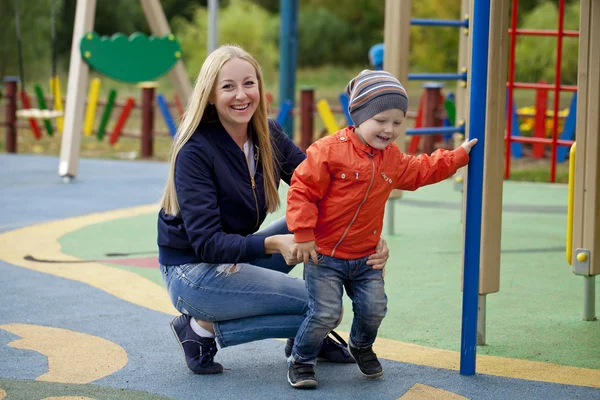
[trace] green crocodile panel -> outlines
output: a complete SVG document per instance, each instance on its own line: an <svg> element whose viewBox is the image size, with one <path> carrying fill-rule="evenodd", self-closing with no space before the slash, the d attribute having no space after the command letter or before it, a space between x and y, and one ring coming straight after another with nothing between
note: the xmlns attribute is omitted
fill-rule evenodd
<svg viewBox="0 0 600 400"><path fill-rule="evenodd" d="M96 32L90 32L85 34L80 43L81 58L93 69L111 78L121 81L132 83L154 80L169 71L182 56L180 44L172 33L161 37L150 36L137 32L128 37L120 33L115 34L111 37L105 36L100 37Z"/></svg>

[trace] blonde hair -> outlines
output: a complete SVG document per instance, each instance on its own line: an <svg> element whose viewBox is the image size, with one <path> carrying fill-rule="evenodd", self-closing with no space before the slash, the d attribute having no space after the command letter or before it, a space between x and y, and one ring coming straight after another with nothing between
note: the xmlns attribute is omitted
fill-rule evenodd
<svg viewBox="0 0 600 400"><path fill-rule="evenodd" d="M175 188L174 177L176 159L180 151L193 134L202 120L215 113L212 105L207 107L210 97L213 92L220 70L227 61L237 58L247 61L254 67L257 77L260 96L259 104L250 121L252 128L257 135L260 152L260 160L263 170L264 188L267 207L267 212L274 212L279 206L279 198L276 185L275 164L267 116L267 105L264 93L263 79L260 67L254 57L240 47L233 45L226 45L218 48L209 55L204 62L197 78L195 86L170 150L170 167L162 199L161 206L167 214L175 216L179 213L180 209Z"/></svg>

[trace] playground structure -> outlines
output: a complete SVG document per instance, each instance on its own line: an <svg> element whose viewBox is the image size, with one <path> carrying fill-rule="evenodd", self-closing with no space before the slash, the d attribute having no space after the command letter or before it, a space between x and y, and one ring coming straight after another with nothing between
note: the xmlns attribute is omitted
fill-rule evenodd
<svg viewBox="0 0 600 400"><path fill-rule="evenodd" d="M76 176L79 156L80 138L83 121L83 107L85 103L85 93L81 88L87 87L89 72L89 65L83 60L88 58L88 51L93 60L94 54L89 50L82 49L81 40L94 38L88 36L93 29L96 4L96 0L78 0L76 10L70 61L67 94L68 100L65 111L65 122L60 155L59 174L65 181L69 181ZM153 35L160 38L167 38L166 43L173 40L173 36L159 0L139 0ZM162 70L167 70L176 92L182 102L186 104L191 90L191 85L187 77L180 53L175 48L173 56L178 59L172 66L168 67L163 66ZM144 97L145 101L151 101L152 91L148 90ZM151 85L145 89L152 89Z"/></svg>
<svg viewBox="0 0 600 400"><path fill-rule="evenodd" d="M477 2L474 6L463 0L461 15L472 15L468 20L445 23L468 31L462 31L458 73L440 75L422 74L408 74L408 60L399 55L409 53L410 3L387 0L386 5L385 46L396 51L385 52L383 66L401 80L425 79L456 80L456 120L467 122L463 125L405 132L423 135L429 134L466 133L472 138L478 138L480 142L474 149L466 187L466 212L464 254L465 261L463 351L464 367L461 361L461 373L469 375L475 372L475 341L485 342L485 295L499 291L499 272L502 193L503 163L514 144L524 143L527 138L516 138L503 110L506 103L510 111L510 86L501 77L507 75L503 56L509 52L509 36L525 33L516 29L507 32L509 1ZM600 263L592 256L600 250L599 225L595 210L599 209L598 182L598 157L599 145L596 133L600 130L598 88L599 81L600 6L588 0L581 2L581 15L578 95L577 110L577 138L580 156L570 158L574 165L572 206L570 216L572 236L567 239L573 252L567 255L571 262L575 273L585 276L585 287L593 304L593 277L600 272ZM83 94L70 89L74 87L86 87L88 65L82 62L80 49L74 46L91 29L89 20L93 21L93 2L79 0L77 10L69 82L68 98L76 98L75 102L68 101L65 119L65 132L59 172L68 172L60 175L69 179L76 174L79 139L75 132L80 132L83 124L83 109L69 109L69 104L85 104ZM168 34L169 29L156 11L157 2L141 0L144 11L155 34ZM555 107L552 143L554 147L571 144L557 139L558 113ZM595 313L588 309L585 313L587 319L593 319ZM467 97L478 100L467 107ZM559 83L551 87L558 91L564 89ZM425 20L415 20L423 25L433 25ZM553 161L561 148L552 151ZM531 142L537 144L549 142L545 139ZM517 10L518 1L513 0L513 10ZM393 214L393 201L387 211ZM513 83L512 88L520 88L521 84ZM506 130L507 136L496 134ZM561 11L565 3L561 0Z"/></svg>
<svg viewBox="0 0 600 400"><path fill-rule="evenodd" d="M508 52L509 32L504 28L508 25L509 1L479 1L471 3L465 0L462 4L461 15L470 15L468 33L471 39L468 43L465 35L461 35L459 71L464 71L465 62L470 59L466 86L457 86L457 118L465 118L467 137L479 139L479 144L472 149L465 194L465 232L463 252L463 307L460 372L464 375L475 374L476 344L485 342L485 295L499 291L500 248L502 207L503 161L509 159L511 139L507 140L497 132L505 132L506 76L505 56ZM589 0L582 0L580 18L579 73L577 111L577 140L582 156L578 156L575 162L569 218L572 234L567 239L575 253L567 255L573 265L573 272L585 277L585 300L584 320L594 319L594 276L600 273L600 259L593 256L600 250L600 218L595 210L600 209L599 182L600 143L597 134L600 129L600 45L600 4ZM385 53L384 68L402 80L409 79L407 58L401 55L408 54L411 2L386 1L385 47L392 50ZM556 157L556 146L561 143L557 139L558 92L561 88L559 73L554 84L555 96L552 160ZM558 57L563 36L562 15L564 11L564 0L559 1ZM517 20L518 0L512 1L513 21ZM534 143L547 143L546 139L535 138ZM467 96L470 100L470 108L465 107ZM515 29L513 23L512 38L518 33ZM398 143L405 143L401 136Z"/></svg>

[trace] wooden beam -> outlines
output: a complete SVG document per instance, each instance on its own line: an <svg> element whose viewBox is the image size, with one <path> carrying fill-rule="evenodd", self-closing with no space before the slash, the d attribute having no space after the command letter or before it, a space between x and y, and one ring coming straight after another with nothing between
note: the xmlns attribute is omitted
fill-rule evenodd
<svg viewBox="0 0 600 400"><path fill-rule="evenodd" d="M501 247L502 204L504 152L505 110L506 98L507 64L509 44L508 31L510 0L499 0L491 2L490 15L494 16L490 21L487 86L487 105L486 114L482 213L482 219L480 253L480 270L479 293L484 294L499 292Z"/></svg>
<svg viewBox="0 0 600 400"><path fill-rule="evenodd" d="M591 1L590 8L588 51L587 102L586 129L585 133L586 139L585 147L581 148L577 143L578 154L582 149L585 154L584 202L583 236L582 247L590 250L590 275L600 274L600 140L599 136L600 130L600 1Z"/></svg>
<svg viewBox="0 0 600 400"><path fill-rule="evenodd" d="M140 0L141 5L153 35L158 36L163 36L172 33L162 7L159 0ZM182 102L187 103L188 100L192 92L192 87L183 63L180 59L168 73L169 77L173 84L176 91Z"/></svg>
<svg viewBox="0 0 600 400"><path fill-rule="evenodd" d="M82 61L80 51L80 41L84 34L93 30L96 4L96 0L77 0L72 42L67 89L67 100L65 109L64 128L62 139L58 174L66 180L74 178L77 174L80 150L81 131L83 122L83 109L85 105L89 73L89 66Z"/></svg>
<svg viewBox="0 0 600 400"><path fill-rule="evenodd" d="M411 10L412 0L406 0L399 1L395 0L386 0L385 7L384 34L384 62L383 69L395 76L406 88L408 84L409 58L410 50L410 30ZM406 148L406 124L402 124L402 131L395 143L399 146L403 152ZM390 198L401 198L403 192L399 190L395 190L390 194ZM410 103L411 93L408 93Z"/></svg>

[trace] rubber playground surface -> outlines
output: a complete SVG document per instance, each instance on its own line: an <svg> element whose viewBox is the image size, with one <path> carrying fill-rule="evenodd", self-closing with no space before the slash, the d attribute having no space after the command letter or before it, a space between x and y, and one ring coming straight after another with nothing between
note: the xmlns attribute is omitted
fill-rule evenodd
<svg viewBox="0 0 600 400"><path fill-rule="evenodd" d="M53 157L1 154L0 159L1 208L0 223L0 399L297 399L600 399L600 323L582 321L583 279L572 274L565 260L567 185L505 182L500 292L487 296L487 345L477 348L477 375L468 377L459 375L462 293L460 289L462 259L461 193L455 190L451 180L404 195L395 205L395 234L385 236L392 253L385 272L389 310L374 348L384 365L384 377L373 382L363 379L355 365L317 364L318 390L301 392L288 386L283 340L266 340L218 350L217 359L227 369L219 376L197 376L188 370L168 324L176 313L167 296L158 271L156 241L156 213L168 166L163 163L81 159L78 179L64 185L57 176L58 160ZM338 331L346 338L352 315L348 310ZM302 276L300 265L292 274Z"/></svg>

